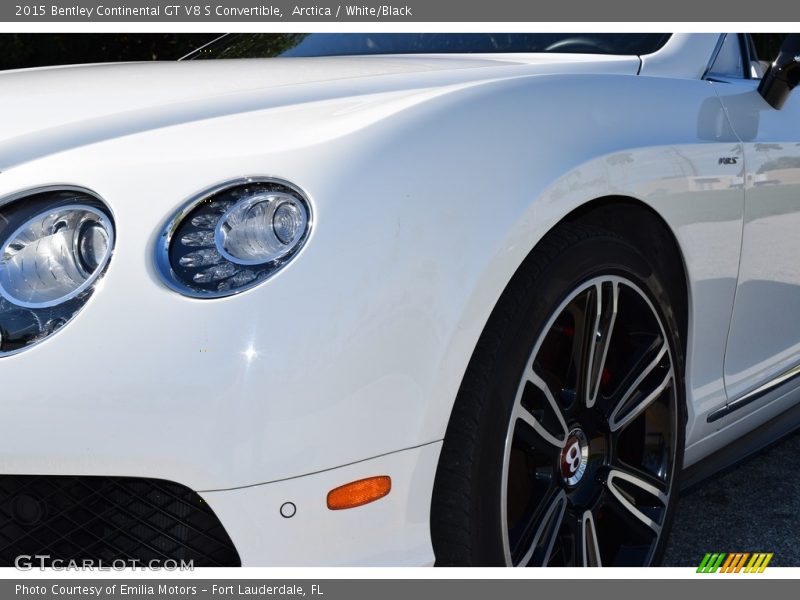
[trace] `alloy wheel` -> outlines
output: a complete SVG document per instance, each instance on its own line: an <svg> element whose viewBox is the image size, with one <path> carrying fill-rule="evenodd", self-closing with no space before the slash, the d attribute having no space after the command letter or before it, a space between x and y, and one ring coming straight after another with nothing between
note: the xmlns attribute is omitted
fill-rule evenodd
<svg viewBox="0 0 800 600"><path fill-rule="evenodd" d="M662 320L648 296L629 277L606 275L588 280L572 292L553 313L535 343L517 389L505 439L500 506L504 554L507 566L626 566L651 564L662 531L675 477L677 434L677 398L674 360Z"/></svg>

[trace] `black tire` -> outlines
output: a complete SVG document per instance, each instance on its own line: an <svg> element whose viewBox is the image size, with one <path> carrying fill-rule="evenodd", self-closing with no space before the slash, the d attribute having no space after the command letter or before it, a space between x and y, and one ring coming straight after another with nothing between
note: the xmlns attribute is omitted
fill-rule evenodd
<svg viewBox="0 0 800 600"><path fill-rule="evenodd" d="M431 517L432 542L438 566L495 566L515 563L514 553L550 564L569 565L582 563L624 566L660 564L674 513L678 475L682 467L686 416L684 392L684 357L677 320L662 278L648 259L628 241L599 228L565 223L551 232L526 259L504 292L482 334L463 379L447 429L434 484ZM575 377L575 399L564 386L552 393L567 429L548 418L544 390L533 387L534 400L524 400L526 372L558 352L549 352L557 337L547 337L560 321L570 318L579 323L571 303L558 316L553 313L566 302L606 302L612 293L619 299L619 323L609 318L608 360L620 365L644 365L646 335L663 334L660 363L651 365L639 387L631 392L631 373L607 374L605 354L593 378L589 359L571 360L563 380ZM539 436L519 424L517 407L526 401L541 429L576 449L554 450ZM651 497L619 475L618 462L627 468L629 462L637 464L630 470L644 481L658 480L663 469L666 499ZM510 512L523 513L536 502L540 482L542 498L550 498L552 486L562 486L564 499L548 500L552 515L562 514L560 522L540 506L529 511L541 521L525 513L512 529ZM640 430L652 421L656 422L663 447L647 445L639 449ZM666 374L662 396L645 405L646 384ZM588 410L600 414L596 432L584 434L570 418L594 419ZM600 533L629 528L629 538L598 540ZM571 341L561 342L572 358L580 355L574 326ZM613 504L630 493L634 500L627 516ZM517 493L519 477L530 479L528 491ZM639 525L651 528L656 538L648 543ZM648 323L644 306L649 306L660 327ZM550 530L558 528L548 549L541 547ZM607 442L603 442L601 421L608 415ZM580 294L570 301L570 295L588 284L585 301ZM569 334L569 327L560 327L553 336ZM587 341L594 354L602 343ZM668 465L652 470L658 457ZM623 308L629 312L630 325L623 322ZM651 525L641 518L651 514L649 504L653 504ZM580 451L589 457L571 462ZM590 406L589 398L594 388L597 400ZM515 485L504 502L503 490ZM536 345L545 358L531 353ZM553 465L549 457L552 452L559 454ZM533 549L521 553L528 541ZM608 465L601 465L604 451ZM582 466L577 483L572 481ZM614 320L618 304L614 299Z"/></svg>

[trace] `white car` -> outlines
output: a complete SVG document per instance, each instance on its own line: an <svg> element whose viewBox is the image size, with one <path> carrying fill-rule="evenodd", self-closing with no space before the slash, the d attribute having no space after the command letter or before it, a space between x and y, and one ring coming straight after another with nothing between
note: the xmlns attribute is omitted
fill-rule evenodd
<svg viewBox="0 0 800 600"><path fill-rule="evenodd" d="M226 36L187 58L204 60L21 70L0 73L0 370L3 422L0 438L0 563L8 565L133 561L152 566L172 561L206 565L652 565L662 556L681 480L692 481L795 425L800 380L800 94L790 94L800 75L800 36L790 34L773 66L758 60L748 34L605 34L340 34Z"/></svg>

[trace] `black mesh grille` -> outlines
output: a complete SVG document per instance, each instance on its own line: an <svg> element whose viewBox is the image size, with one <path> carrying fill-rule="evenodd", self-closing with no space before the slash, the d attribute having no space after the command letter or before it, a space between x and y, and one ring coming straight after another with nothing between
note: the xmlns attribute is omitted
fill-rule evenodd
<svg viewBox="0 0 800 600"><path fill-rule="evenodd" d="M137 561L141 564L169 560L193 562L194 566L240 566L240 559L227 533L209 506L193 491L176 483L151 479L107 477L17 476L0 476L0 566L13 566L16 557L23 555L51 555L49 560L74 561L92 560L109 566L116 560Z"/></svg>

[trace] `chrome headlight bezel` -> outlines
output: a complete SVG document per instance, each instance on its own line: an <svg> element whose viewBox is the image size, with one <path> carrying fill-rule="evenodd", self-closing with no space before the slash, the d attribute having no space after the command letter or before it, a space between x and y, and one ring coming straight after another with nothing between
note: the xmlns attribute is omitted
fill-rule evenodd
<svg viewBox="0 0 800 600"><path fill-rule="evenodd" d="M155 246L155 257L156 269L161 279L170 289L190 298L203 299L217 299L233 296L249 291L270 279L281 270L301 252L309 238L313 227L313 211L309 196L297 186L283 179L269 176L249 176L226 181L206 189L190 198L163 227ZM219 225L235 206L244 203L258 193L290 197L304 210L303 231L297 238L292 248L275 259L265 262L238 260L219 247L221 240ZM238 268L257 267L261 270L252 281L235 288L214 290L203 288L202 284L190 283L187 276L190 268L202 268L183 265L176 258L179 253L172 248L179 241L176 236L185 234L186 224L196 217L200 208L210 204L241 189L244 197L235 200L224 198L225 205L217 210L217 222L208 229L212 245L196 246L200 249L213 250L219 253L226 264L234 265Z"/></svg>
<svg viewBox="0 0 800 600"><path fill-rule="evenodd" d="M0 249L4 249L29 225L58 213L82 212L95 217L94 223L102 226L106 234L106 251L90 272L86 271L87 265L82 265L85 281L64 295L45 301L25 301L4 290L0 295L0 357L12 356L30 349L47 340L77 317L91 300L109 269L115 251L116 233L116 222L112 210L101 197L90 189L73 185L54 184L35 188L30 188L11 194L0 199ZM80 237L80 230L76 232L68 247L76 256L79 250L75 244ZM87 223L81 221L80 228ZM12 347L4 350L10 343Z"/></svg>

